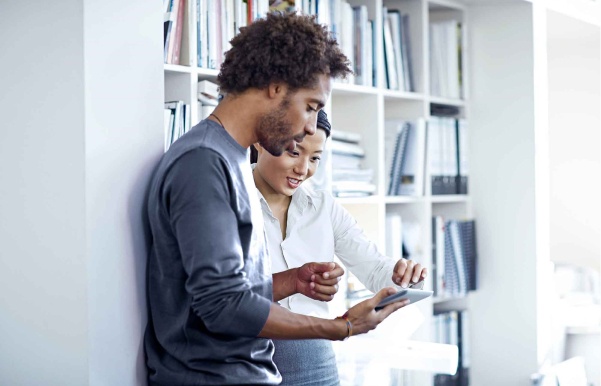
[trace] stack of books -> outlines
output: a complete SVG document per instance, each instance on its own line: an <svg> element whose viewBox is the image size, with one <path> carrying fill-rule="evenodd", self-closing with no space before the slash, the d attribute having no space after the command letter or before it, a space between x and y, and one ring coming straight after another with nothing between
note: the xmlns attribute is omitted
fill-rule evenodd
<svg viewBox="0 0 601 386"><path fill-rule="evenodd" d="M461 297L466 295L468 291L477 290L477 256L475 226L474 220L459 221L455 220L446 221L440 216L435 216L432 221L432 249L433 289L435 297Z"/></svg>
<svg viewBox="0 0 601 386"><path fill-rule="evenodd" d="M386 83L386 87L393 90L398 90L407 92L411 92L415 91L413 69L410 42L411 41L409 23L409 15L396 10L390 10L385 7L383 10L383 38L385 57Z"/></svg>
<svg viewBox="0 0 601 386"><path fill-rule="evenodd" d="M198 115L201 120L206 118L213 112L219 101L219 90L218 85L210 81L206 80L201 80L203 81L198 82L198 96L197 94L198 101L197 103Z"/></svg>
<svg viewBox="0 0 601 386"><path fill-rule="evenodd" d="M170 101L165 103L164 114L164 123L165 137L164 150L167 151L171 144L191 129L191 116L190 105L186 104L182 101Z"/></svg>
<svg viewBox="0 0 601 386"><path fill-rule="evenodd" d="M416 121L391 120L387 120L385 126L385 163L387 168L386 177L387 195L392 196L402 195L415 196L424 196L424 179L426 147L426 128L425 121L421 119Z"/></svg>
<svg viewBox="0 0 601 386"><path fill-rule="evenodd" d="M270 11L296 11L310 15L316 15L319 23L327 25L330 30L337 40L343 52L351 62L354 75L345 79L350 83L369 87L378 85L376 78L377 72L377 65L375 57L375 52L377 33L374 28L374 20L370 19L368 5L358 5L356 1L338 0L302 0L288 1L270 0Z"/></svg>
<svg viewBox="0 0 601 386"><path fill-rule="evenodd" d="M447 117L440 117L432 116L429 121L428 126L428 138L429 172L431 180L431 189L432 195L468 194L468 176L469 170L467 138L468 132L468 126L466 120Z"/></svg>
<svg viewBox="0 0 601 386"><path fill-rule="evenodd" d="M470 359L469 346L469 311L450 311L435 315L433 318L433 337L435 342L454 345L458 347L458 362L457 371L454 375L442 374L436 374L434 378L434 386L469 386L469 380Z"/></svg>
<svg viewBox="0 0 601 386"><path fill-rule="evenodd" d="M332 164L333 168L332 179L332 189L335 196L340 197L351 197L366 196L374 194L377 187L372 183L373 175L373 169L362 169L361 162L365 155L365 151L359 144L361 137L359 134L336 130L332 132Z"/></svg>
<svg viewBox="0 0 601 386"><path fill-rule="evenodd" d="M171 64L188 64L181 61L182 47L182 39L188 35L184 33L184 28L187 27L186 23L188 22L184 17L188 12L186 8L190 4L185 0L163 0L164 22L164 63Z"/></svg>
<svg viewBox="0 0 601 386"><path fill-rule="evenodd" d="M429 28L430 36L430 73L431 77L430 86L432 95L447 98L458 99L463 97L462 62L463 38L463 33L462 25L459 21L453 20L431 23Z"/></svg>

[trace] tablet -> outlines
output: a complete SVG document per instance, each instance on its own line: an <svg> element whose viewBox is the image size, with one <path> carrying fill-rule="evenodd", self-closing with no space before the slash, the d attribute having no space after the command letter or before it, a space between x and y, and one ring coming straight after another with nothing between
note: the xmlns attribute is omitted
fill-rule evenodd
<svg viewBox="0 0 601 386"><path fill-rule="evenodd" d="M409 288L399 290L398 292L383 299L375 308L376 312L380 310L385 306L392 303L406 299L409 299L411 304L426 298L432 295L433 293L432 291L413 289Z"/></svg>

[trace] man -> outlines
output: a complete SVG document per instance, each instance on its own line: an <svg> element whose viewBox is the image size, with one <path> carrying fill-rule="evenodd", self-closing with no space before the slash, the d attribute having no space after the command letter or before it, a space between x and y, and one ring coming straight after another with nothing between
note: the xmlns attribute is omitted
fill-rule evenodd
<svg viewBox="0 0 601 386"><path fill-rule="evenodd" d="M173 144L161 161L151 183L148 207L152 238L148 263L148 280L149 322L144 336L150 385L236 385L249 384L276 385L282 380L272 360L274 344L268 338L292 339L309 338L341 339L371 330L392 312L407 303L395 303L378 312L374 311L376 304L385 296L395 292L391 287L351 309L344 319L329 320L294 314L272 302L272 276L265 247L261 213L247 156L247 148L257 141L273 155L279 155L315 132L317 113L325 104L331 91L332 79L349 73L348 61L324 27L317 24L313 18L291 14L271 14L245 28L232 41L232 48L227 53L218 78L224 98L209 119L202 121L187 134ZM323 264L313 264L280 276L273 284L282 293L301 292L313 297L317 285L335 286L330 282L340 268Z"/></svg>

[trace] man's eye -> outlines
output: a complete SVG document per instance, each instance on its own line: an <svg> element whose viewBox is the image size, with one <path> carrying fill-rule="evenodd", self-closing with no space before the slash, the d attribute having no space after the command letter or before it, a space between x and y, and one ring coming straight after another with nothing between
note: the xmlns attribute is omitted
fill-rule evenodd
<svg viewBox="0 0 601 386"><path fill-rule="evenodd" d="M315 112L319 111L315 108L314 108L310 105L307 106L307 111L311 111Z"/></svg>

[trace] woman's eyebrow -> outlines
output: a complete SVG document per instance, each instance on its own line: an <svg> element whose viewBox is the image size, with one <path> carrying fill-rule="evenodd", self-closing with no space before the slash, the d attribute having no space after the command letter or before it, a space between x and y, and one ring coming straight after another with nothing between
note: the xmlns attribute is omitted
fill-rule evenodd
<svg viewBox="0 0 601 386"><path fill-rule="evenodd" d="M296 147L301 149L302 150L306 150L305 146L304 148L299 142L298 144L297 142ZM317 150L315 151L313 152L315 153L323 153L323 150Z"/></svg>

